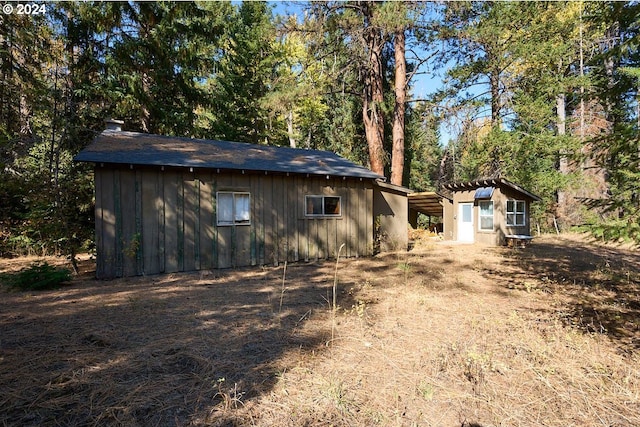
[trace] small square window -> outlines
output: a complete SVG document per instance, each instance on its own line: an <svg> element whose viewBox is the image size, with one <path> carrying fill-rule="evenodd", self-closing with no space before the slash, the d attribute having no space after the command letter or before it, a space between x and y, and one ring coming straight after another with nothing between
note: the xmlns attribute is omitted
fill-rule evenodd
<svg viewBox="0 0 640 427"><path fill-rule="evenodd" d="M250 193L234 192L217 192L217 225L221 226L232 225L250 225Z"/></svg>
<svg viewBox="0 0 640 427"><path fill-rule="evenodd" d="M339 217L341 214L341 198L334 196L317 196L307 195L305 198L305 216L324 217Z"/></svg>
<svg viewBox="0 0 640 427"><path fill-rule="evenodd" d="M524 226L526 223L526 205L524 201L516 200L508 200L506 210L506 222L508 226Z"/></svg>

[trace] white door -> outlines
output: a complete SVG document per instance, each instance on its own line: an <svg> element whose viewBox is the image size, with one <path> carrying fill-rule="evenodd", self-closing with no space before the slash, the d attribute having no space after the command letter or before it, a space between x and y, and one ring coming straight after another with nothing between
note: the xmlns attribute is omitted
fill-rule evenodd
<svg viewBox="0 0 640 427"><path fill-rule="evenodd" d="M473 207L473 203L459 203L458 222L458 241L470 242L474 241Z"/></svg>

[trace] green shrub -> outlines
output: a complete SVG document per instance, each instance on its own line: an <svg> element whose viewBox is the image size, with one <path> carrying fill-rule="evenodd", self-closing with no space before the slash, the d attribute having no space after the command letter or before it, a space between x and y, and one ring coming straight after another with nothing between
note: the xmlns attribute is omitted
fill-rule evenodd
<svg viewBox="0 0 640 427"><path fill-rule="evenodd" d="M54 267L45 262L38 262L33 264L28 268L17 273L0 275L0 281L12 288L23 290L42 290L56 288L65 282L69 282L72 278L71 273L68 269Z"/></svg>

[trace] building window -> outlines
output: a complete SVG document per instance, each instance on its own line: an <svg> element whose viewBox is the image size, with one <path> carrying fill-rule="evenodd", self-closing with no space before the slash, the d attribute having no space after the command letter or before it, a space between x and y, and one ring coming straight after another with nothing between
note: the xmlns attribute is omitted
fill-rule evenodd
<svg viewBox="0 0 640 427"><path fill-rule="evenodd" d="M242 192L217 192L217 225L221 226L236 225L250 225L250 193Z"/></svg>
<svg viewBox="0 0 640 427"><path fill-rule="evenodd" d="M334 196L313 196L307 195L305 198L305 216L322 217L337 217L341 216L341 198Z"/></svg>
<svg viewBox="0 0 640 427"><path fill-rule="evenodd" d="M506 211L506 222L508 226L525 226L525 216L526 206L524 201L516 200L507 200Z"/></svg>
<svg viewBox="0 0 640 427"><path fill-rule="evenodd" d="M479 229L483 231L494 231L493 205L493 201L479 201Z"/></svg>

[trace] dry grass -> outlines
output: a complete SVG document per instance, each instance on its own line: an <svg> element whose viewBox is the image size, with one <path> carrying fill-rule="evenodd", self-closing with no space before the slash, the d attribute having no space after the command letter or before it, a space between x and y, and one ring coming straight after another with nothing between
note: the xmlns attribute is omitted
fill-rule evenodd
<svg viewBox="0 0 640 427"><path fill-rule="evenodd" d="M338 268L338 308L334 324L332 309L335 262L288 265L283 289L283 267L159 276L101 282L82 277L63 290L34 293L0 293L0 425L192 425L371 426L640 426L640 378L638 350L640 346L640 258L632 249L591 244L577 236L539 238L525 251L423 241L410 253L340 261ZM20 262L2 262L0 270L16 269Z"/></svg>

